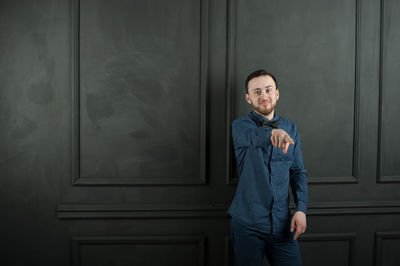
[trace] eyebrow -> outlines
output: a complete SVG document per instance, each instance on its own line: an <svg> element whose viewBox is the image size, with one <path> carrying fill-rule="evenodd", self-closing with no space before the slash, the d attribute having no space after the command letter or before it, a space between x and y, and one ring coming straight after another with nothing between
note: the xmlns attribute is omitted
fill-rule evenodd
<svg viewBox="0 0 400 266"><path fill-rule="evenodd" d="M270 88L274 86L271 85L269 85L265 87L263 88ZM259 90L262 88L254 88L253 91L255 90Z"/></svg>

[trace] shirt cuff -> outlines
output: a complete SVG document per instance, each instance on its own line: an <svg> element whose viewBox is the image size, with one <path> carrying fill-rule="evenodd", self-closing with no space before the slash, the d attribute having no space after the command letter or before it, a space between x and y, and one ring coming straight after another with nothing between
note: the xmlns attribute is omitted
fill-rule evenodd
<svg viewBox="0 0 400 266"><path fill-rule="evenodd" d="M298 201L296 209L296 211L300 211L306 214L307 212L307 204L302 201Z"/></svg>

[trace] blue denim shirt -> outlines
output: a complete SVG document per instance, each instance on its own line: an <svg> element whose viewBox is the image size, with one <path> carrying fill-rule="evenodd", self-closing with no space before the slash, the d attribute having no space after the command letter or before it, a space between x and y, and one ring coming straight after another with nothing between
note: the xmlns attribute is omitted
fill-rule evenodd
<svg viewBox="0 0 400 266"><path fill-rule="evenodd" d="M271 121L279 120L278 128L287 132L294 141L294 145L289 145L287 154L283 153L282 149L273 147L270 140L272 127L262 127L262 122L267 120L260 115L253 111L246 116L238 118L232 122L232 139L237 163L239 179L234 198L228 210L229 215L248 226L263 232L276 235L289 233L291 218L289 207L289 185L290 183L297 211L306 212L308 201L308 193L306 176L307 172L303 163L301 142L297 128L293 122L276 114Z"/></svg>

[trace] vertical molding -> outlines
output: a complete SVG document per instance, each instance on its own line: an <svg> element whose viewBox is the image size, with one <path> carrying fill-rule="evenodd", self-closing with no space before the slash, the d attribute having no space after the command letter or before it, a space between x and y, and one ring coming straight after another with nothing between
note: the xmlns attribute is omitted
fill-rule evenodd
<svg viewBox="0 0 400 266"><path fill-rule="evenodd" d="M354 75L355 79L354 102L354 114L353 147L353 162L352 177L349 179L355 179L355 183L358 183L359 175L359 163L360 159L359 152L359 147L360 137L359 133L360 111L360 73L361 51L361 41L360 43L361 38L360 33L361 35L361 0L356 0L356 18L355 25L356 23L355 36L356 40L355 41L355 71Z"/></svg>
<svg viewBox="0 0 400 266"><path fill-rule="evenodd" d="M382 141L382 136L383 114L383 77L384 73L383 69L384 51L384 34L385 24L384 20L385 16L385 0L380 0L380 30L379 39L380 37L379 46L380 44L379 51L379 98L378 121L378 144L377 151L378 149L377 168L377 183L400 183L400 176L396 175L397 176L385 176L382 165L384 159Z"/></svg>
<svg viewBox="0 0 400 266"><path fill-rule="evenodd" d="M233 146L231 139L231 122L233 118L232 109L233 109L232 102L233 92L235 89L234 79L235 73L235 66L236 62L235 57L236 29L236 19L237 15L236 10L236 0L227 0L228 15L227 16L227 42L226 79L226 93L227 97L226 114L226 134L227 138L226 145L226 185L233 185L238 183L238 176L232 177L235 172L233 168L234 162ZM360 56L361 44L360 40L361 16L361 0L355 0L356 9L355 20L355 61L354 76L355 80L354 95L354 109L353 142L352 169L352 176L338 177L314 177L308 178L308 184L350 184L359 182L359 164L360 159L359 154L359 143L360 97Z"/></svg>
<svg viewBox="0 0 400 266"><path fill-rule="evenodd" d="M382 139L382 85L383 65L382 67L383 61L383 35L384 23L383 19L384 7L384 0L380 0L380 16L379 20L380 24L379 29L380 30L379 37L379 78L378 76L379 81L379 85L378 92L379 90L378 103L378 134L377 141L378 145L377 149L378 153L377 160L377 183L381 183L381 176L383 176L383 171L381 167L382 155L382 143L381 145Z"/></svg>
<svg viewBox="0 0 400 266"><path fill-rule="evenodd" d="M200 78L199 92L200 102L199 118L200 126L200 158L199 175L192 178L183 178L179 177L175 178L161 178L131 177L127 178L111 177L81 177L81 155L80 135L81 131L80 110L80 0L71 0L70 4L71 24L71 69L72 91L72 128L71 133L72 153L72 172L72 185L75 186L120 185L201 185L206 184L207 164L206 159L207 153L206 149L207 141L207 98L208 76L208 49L209 21L208 0L200 0L200 52L199 56L200 64L200 68L199 72Z"/></svg>
<svg viewBox="0 0 400 266"><path fill-rule="evenodd" d="M71 0L71 45L71 62L72 98L72 123L71 136L72 156L71 160L72 166L72 184L74 185L78 183L80 174L80 99L79 95L80 91L80 45L79 47L80 39L80 11L79 6L80 0Z"/></svg>
<svg viewBox="0 0 400 266"><path fill-rule="evenodd" d="M225 261L224 265L227 266L233 266L234 264L234 256L233 251L232 240L231 236L225 236Z"/></svg>
<svg viewBox="0 0 400 266"><path fill-rule="evenodd" d="M231 178L235 171L233 171L233 165L232 163L235 159L233 151L233 144L231 140L231 122L233 118L232 111L232 93L234 85L235 67L236 66L235 62L236 36L236 0L227 0L227 40L226 38L227 44L226 71L226 137L226 154L227 158L226 163L226 184L238 184L238 177Z"/></svg>
<svg viewBox="0 0 400 266"><path fill-rule="evenodd" d="M207 156L206 152L207 138L206 139L207 133L207 99L208 77L208 58L209 50L208 52L209 42L208 38L209 34L209 19L208 4L208 0L201 0L201 20L200 27L201 37L200 35L201 40L200 51L201 49L200 62L200 111L200 152L200 174L201 184L206 184L207 166L206 160Z"/></svg>

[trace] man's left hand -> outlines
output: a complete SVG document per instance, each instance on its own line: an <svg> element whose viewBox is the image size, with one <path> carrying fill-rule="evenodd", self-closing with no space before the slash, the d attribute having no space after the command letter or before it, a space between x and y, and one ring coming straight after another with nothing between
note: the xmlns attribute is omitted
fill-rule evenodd
<svg viewBox="0 0 400 266"><path fill-rule="evenodd" d="M296 240L299 235L304 233L306 229L306 217L305 213L301 212L302 211L297 211L293 216L292 218L291 227L290 231L293 232L295 231L294 240Z"/></svg>

